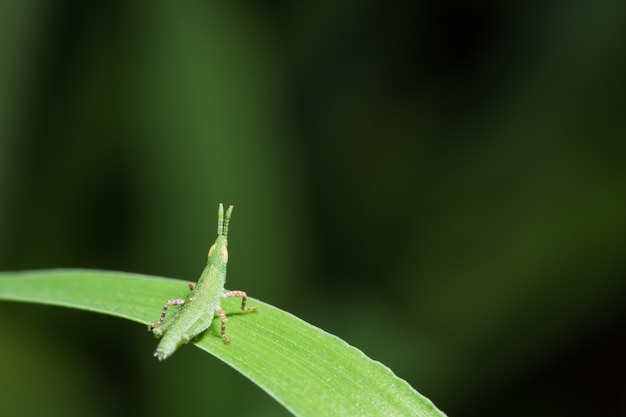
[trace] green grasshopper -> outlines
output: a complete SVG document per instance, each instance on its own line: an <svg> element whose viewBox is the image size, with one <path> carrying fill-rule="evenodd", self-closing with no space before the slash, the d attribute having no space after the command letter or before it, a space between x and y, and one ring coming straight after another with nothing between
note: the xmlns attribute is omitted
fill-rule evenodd
<svg viewBox="0 0 626 417"><path fill-rule="evenodd" d="M186 299L173 299L166 302L159 321L148 325L148 331L152 331L156 338L161 338L154 354L159 360L163 360L172 355L178 348L209 328L216 313L220 316L221 324L221 337L225 343L230 343L230 339L225 334L226 315L220 305L221 298L236 297L242 297L241 308L243 312L257 311L257 307L246 308L247 294L242 291L228 291L224 289L228 259L227 240L228 228L233 206L229 207L224 215L223 206L220 202L218 213L217 239L208 252L208 261L197 283L189 282L190 292ZM165 318L170 306L179 306L181 307Z"/></svg>

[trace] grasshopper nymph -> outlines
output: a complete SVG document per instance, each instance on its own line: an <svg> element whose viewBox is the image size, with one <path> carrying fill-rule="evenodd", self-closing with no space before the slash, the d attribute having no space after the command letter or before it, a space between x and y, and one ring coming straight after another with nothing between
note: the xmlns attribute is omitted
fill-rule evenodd
<svg viewBox="0 0 626 417"><path fill-rule="evenodd" d="M208 252L208 261L197 283L189 283L190 291L186 299L173 299L166 302L159 321L148 325L148 331L152 331L155 336L161 339L154 354L159 360L163 360L170 356L182 345L190 341L210 326L216 312L219 316L221 321L221 336L225 343L231 343L225 332L226 316L220 305L221 298L236 297L242 297L241 308L243 312L256 311L257 307L246 308L247 294L242 291L225 291L226 268L228 260L227 241L228 228L233 206L229 206L224 216L223 204L219 204L218 218L217 239ZM181 306L176 310L166 317L169 306Z"/></svg>

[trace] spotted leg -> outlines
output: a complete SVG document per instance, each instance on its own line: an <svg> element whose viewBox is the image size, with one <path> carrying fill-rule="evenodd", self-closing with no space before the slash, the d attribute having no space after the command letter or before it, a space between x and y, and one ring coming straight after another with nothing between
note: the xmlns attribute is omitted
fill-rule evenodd
<svg viewBox="0 0 626 417"><path fill-rule="evenodd" d="M258 311L258 307L254 307L246 308L247 296L246 292L242 291L234 290L236 291L229 291L223 294L222 298L241 297L242 299L241 309L243 312Z"/></svg>
<svg viewBox="0 0 626 417"><path fill-rule="evenodd" d="M167 311L170 306L182 306L185 302L185 300L181 299L171 299L173 300L168 300L164 305L160 319L158 322L150 323L148 326L148 331L152 331L154 328L159 326L164 322Z"/></svg>
<svg viewBox="0 0 626 417"><path fill-rule="evenodd" d="M221 296L224 298L237 297L241 297L242 301L241 308L243 312L258 311L257 307L246 308L247 294L243 291L228 291ZM220 334L225 343L229 344L230 340L225 333L225 327L227 319L226 315L222 308L219 305L216 310L220 318L221 324L221 329Z"/></svg>

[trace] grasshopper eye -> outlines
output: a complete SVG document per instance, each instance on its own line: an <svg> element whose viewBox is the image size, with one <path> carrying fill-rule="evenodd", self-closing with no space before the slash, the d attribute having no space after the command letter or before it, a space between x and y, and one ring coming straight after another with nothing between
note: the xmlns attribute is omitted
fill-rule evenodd
<svg viewBox="0 0 626 417"><path fill-rule="evenodd" d="M208 254L209 258L211 256L215 248L215 244L213 244L210 248Z"/></svg>

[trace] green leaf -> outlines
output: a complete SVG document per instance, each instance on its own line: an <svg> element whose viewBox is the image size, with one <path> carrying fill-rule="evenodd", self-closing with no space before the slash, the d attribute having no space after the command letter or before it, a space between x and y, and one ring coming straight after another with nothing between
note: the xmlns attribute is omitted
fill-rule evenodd
<svg viewBox="0 0 626 417"><path fill-rule="evenodd" d="M259 307L259 313L238 313L240 301L232 299L223 300L222 305L229 318L227 332L233 343L225 345L219 335L219 320L214 320L210 329L195 342L197 346L224 361L258 385L296 416L445 416L433 404L381 363L371 360L360 351L334 336L270 305L251 298L248 305ZM74 308L117 316L144 324L154 321L159 317L165 301L172 298L182 298L189 292L185 281L125 273L88 270L46 270L38 271L0 273L0 300L30 302Z"/></svg>

